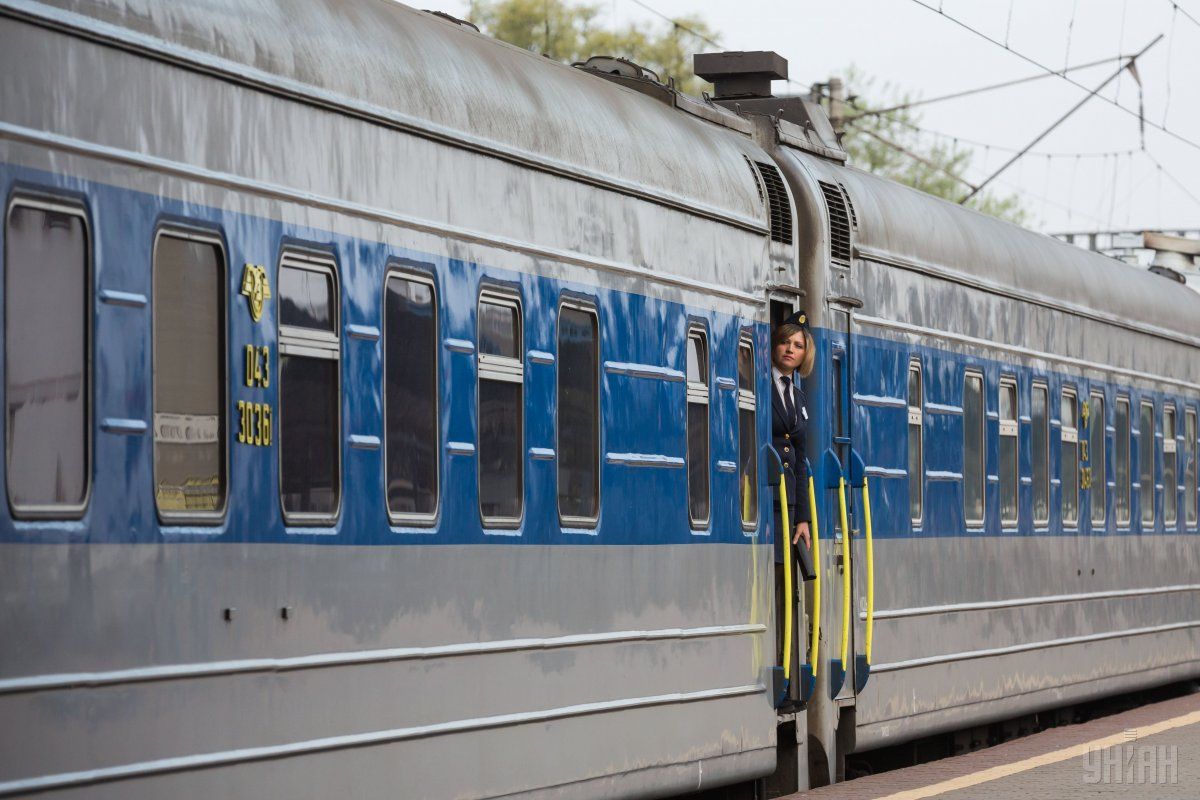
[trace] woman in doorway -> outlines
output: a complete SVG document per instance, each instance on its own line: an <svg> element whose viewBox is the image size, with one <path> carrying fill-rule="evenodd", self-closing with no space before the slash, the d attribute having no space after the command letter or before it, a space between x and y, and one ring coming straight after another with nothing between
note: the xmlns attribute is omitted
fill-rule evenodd
<svg viewBox="0 0 1200 800"><path fill-rule="evenodd" d="M791 536L793 545L810 548L808 485L806 462L806 436L808 417L806 395L799 381L812 373L815 357L815 349L805 313L801 311L786 318L772 333L772 443L783 463L782 479L786 488L789 518L792 529L786 534ZM776 564L783 561L783 536L776 535ZM775 531L781 531L782 513L777 497L775 503Z"/></svg>
<svg viewBox="0 0 1200 800"><path fill-rule="evenodd" d="M805 312L797 312L783 321L772 333L772 443L782 462L781 480L786 490L788 519L791 530L784 531L780 497L775 497L774 507L777 643L782 657L785 612L784 571L784 536L790 536L793 548L795 587L813 578L809 524L808 473L806 463L806 437L808 417L806 396L800 381L811 374L816 352ZM790 712L800 707L796 681L792 683L778 709ZM798 650L794 648L792 670L798 667Z"/></svg>

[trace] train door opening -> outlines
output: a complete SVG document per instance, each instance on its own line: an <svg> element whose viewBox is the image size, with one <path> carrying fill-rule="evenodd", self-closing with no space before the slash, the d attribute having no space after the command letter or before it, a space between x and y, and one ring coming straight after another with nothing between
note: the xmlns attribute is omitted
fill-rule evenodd
<svg viewBox="0 0 1200 800"><path fill-rule="evenodd" d="M797 679L807 638L804 616L803 585L794 573L790 601L792 605L791 646L789 652L790 668L785 671L787 684L786 697L780 698L779 707L787 710L803 699ZM772 331L782 323L797 310L795 303L791 298L783 298L773 293L769 299L770 326ZM776 602L776 627L784 625L788 616L784 612L784 605L790 600L784 597L785 587L782 575L777 575L775 580ZM783 668L783 644L785 637L780 631L777 636L780 652L776 653L776 662ZM773 534L776 539L790 533L776 529ZM777 479L770 488L772 492L779 492ZM773 361L773 345L768 354L768 359Z"/></svg>

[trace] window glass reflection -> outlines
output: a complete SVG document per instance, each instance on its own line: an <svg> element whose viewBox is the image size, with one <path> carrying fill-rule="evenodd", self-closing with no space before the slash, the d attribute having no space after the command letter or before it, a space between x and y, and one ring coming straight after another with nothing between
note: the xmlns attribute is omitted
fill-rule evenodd
<svg viewBox="0 0 1200 800"><path fill-rule="evenodd" d="M224 507L225 489L224 318L221 250L213 243L164 235L158 237L154 257L153 306L154 322L154 437L155 495L158 510L163 514L216 513Z"/></svg>
<svg viewBox="0 0 1200 800"><path fill-rule="evenodd" d="M333 285L332 276L327 273L292 267L284 265L279 272L279 324L334 332L334 313L332 307Z"/></svg>
<svg viewBox="0 0 1200 800"><path fill-rule="evenodd" d="M438 455L437 316L433 288L426 282L394 276L387 281L385 316L385 369L387 461L387 501L389 510L395 514L432 515L438 504Z"/></svg>
<svg viewBox="0 0 1200 800"><path fill-rule="evenodd" d="M562 517L589 520L597 517L599 501L599 440L597 319L594 313L565 305L560 311L558 334L558 492L559 512Z"/></svg>
<svg viewBox="0 0 1200 800"><path fill-rule="evenodd" d="M80 506L85 500L88 482L87 391L88 250L85 221L76 214L18 205L9 211L5 234L5 395L7 438L7 478L9 501L19 517L22 508L43 510L53 506Z"/></svg>

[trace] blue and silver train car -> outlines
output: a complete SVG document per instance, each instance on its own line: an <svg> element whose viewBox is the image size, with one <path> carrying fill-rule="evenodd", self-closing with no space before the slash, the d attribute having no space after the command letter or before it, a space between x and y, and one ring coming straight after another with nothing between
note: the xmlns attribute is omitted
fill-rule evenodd
<svg viewBox="0 0 1200 800"><path fill-rule="evenodd" d="M758 171L770 164L742 117L680 96L666 104L393 2L13 2L0 7L0 192L3 196L5 496L0 527L0 797L573 797L662 796L752 779L775 769L769 493L758 491L759 444L767 440L767 281L796 284L794 249L773 241Z"/></svg>
<svg viewBox="0 0 1200 800"><path fill-rule="evenodd" d="M119 797L199 796L652 797L756 780L786 759L799 787L842 778L845 755L1198 674L1196 601L1200 298L1148 275L845 167L845 155L816 106L768 95L780 62L763 54L717 56L717 98L690 100L630 63L598 58L575 70L488 39L458 23L380 0L179 4L134 0L2 0L0 27L0 88L6 497L0 527L0 796ZM768 322L802 303L810 311L820 357L807 387L822 595L803 598L790 675L807 696L807 712L778 717L767 386Z"/></svg>
<svg viewBox="0 0 1200 800"><path fill-rule="evenodd" d="M1200 408L1200 298L1173 281L1082 250L845 166L845 157L819 109L804 100L771 98L761 59L732 53L711 67L721 103L758 113L755 135L786 175L795 209L800 285L810 299L819 357L808 391L818 434L808 436L827 554L822 560L823 602L805 613L821 618L817 686L807 712L810 782L844 774L844 756L1116 694L1200 677L1200 537L1198 533L1197 451ZM843 568L842 500L851 540L849 577ZM722 96L722 80L741 89L736 97Z"/></svg>

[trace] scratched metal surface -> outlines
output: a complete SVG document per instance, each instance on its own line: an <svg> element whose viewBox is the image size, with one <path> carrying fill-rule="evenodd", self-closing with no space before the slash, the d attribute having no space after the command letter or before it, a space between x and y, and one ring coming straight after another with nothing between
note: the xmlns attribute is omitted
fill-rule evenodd
<svg viewBox="0 0 1200 800"><path fill-rule="evenodd" d="M1104 394L1108 426L1117 395L1154 402L1160 419L1162 407L1200 408L1200 301L1168 281L893 184L792 150L773 152L789 179L797 205L799 275L809 296L827 300L808 304L822 329L817 332L818 368L805 387L814 410L809 437L820 487L830 475L818 455L833 445L833 355L850 350L846 398L854 448L869 469L875 541L875 609L897 615L876 620L872 674L862 694L842 690L839 704L829 700L827 677L841 642L841 575L826 549L821 676L809 717L809 731L832 756L840 705L854 706L857 750L866 750L926 735L1200 674L1196 528L1163 524L1163 488L1156 490L1156 525L1142 529L1135 485L1132 526L1116 526L1112 491L1107 492L1105 526L1091 526L1089 493L1082 492L1079 526L1063 526L1060 484L1050 485L1050 523L1034 525L1031 484L1021 483L1019 523L1002 525L999 509L997 392L1001 375L1017 378L1020 414L1019 471L1026 478L1033 469L1028 416L1032 381L1044 382L1050 391L1050 475L1060 470L1058 396L1063 387ZM963 430L960 412L964 369L979 369L985 385L986 520L968 527L962 507ZM906 371L911 356L922 360L925 385L925 519L915 528L908 518ZM855 257L851 269L829 268L827 212L818 181L842 183L853 204ZM866 592L861 503L852 492L850 525L855 528L852 653L864 655ZM826 538L836 525L836 491L822 491L820 513ZM848 338L836 297L859 298ZM1105 438L1107 483L1114 481L1114 432ZM1161 430L1155 446L1155 470L1162 476ZM961 608L980 603L1002 603L1005 607Z"/></svg>
<svg viewBox="0 0 1200 800"><path fill-rule="evenodd" d="M767 158L750 140L622 88L390 3L42 4L17 1L0 6L0 69L23 80L4 82L0 102L0 181L4 195L37 189L81 200L94 227L94 289L150 295L150 245L156 225L183 220L219 234L228 250L228 364L239 365L243 344L276 345L276 309L254 324L238 291L243 262L276 267L281 243L317 246L336 260L341 294L343 507L337 523L323 530L286 528L278 510L276 454L230 444L230 511L215 528L164 526L155 516L150 438L95 430L94 501L81 521L28 523L2 514L4 639L22 644L0 654L4 739L0 793L24 795L39 778L78 796L330 796L352 783L362 795L587 797L664 795L765 775L774 765L774 715L762 683L772 644L768 531L748 538L739 523L736 478L715 465L736 460L736 393L713 387L714 524L694 533L686 520L684 470L603 463L605 510L595 536L564 533L557 524L552 462L527 458L526 514L515 536L486 531L477 518L474 459L448 447L476 436L474 357L474 301L484 281L520 291L529 322L525 351L555 352L552 316L561 292L593 298L601 315L601 361L652 366L658 379L604 370L605 450L678 458L683 452L682 338L690 319L709 326L714 377L735 377L737 335L747 329L765 366L766 212L747 161ZM435 531L393 528L384 509L378 451L349 444L382 433L381 344L361 332L378 328L384 269L397 258L436 277L441 320L443 504ZM95 419L150 417L150 309L96 304ZM526 446L553 447L554 367L528 362ZM93 785L79 771L125 767L129 779ZM432 648L391 662L377 651ZM277 407L276 385L253 395ZM277 660L299 657L305 668L281 667ZM251 394L234 385L229 404Z"/></svg>

